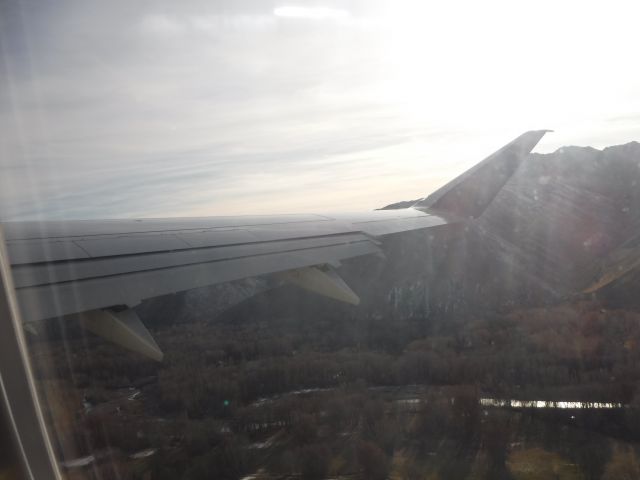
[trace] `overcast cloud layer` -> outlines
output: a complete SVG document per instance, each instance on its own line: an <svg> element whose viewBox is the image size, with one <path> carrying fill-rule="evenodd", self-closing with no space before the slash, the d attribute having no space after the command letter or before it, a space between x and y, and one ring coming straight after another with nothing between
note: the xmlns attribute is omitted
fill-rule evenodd
<svg viewBox="0 0 640 480"><path fill-rule="evenodd" d="M0 4L0 219L81 218L351 211L376 208L391 202L423 196L527 129L552 128L557 132L545 138L536 151L550 151L567 144L602 146L640 139L640 64L637 59L637 2L483 2L269 1L145 2L80 0L47 2L5 2Z"/></svg>

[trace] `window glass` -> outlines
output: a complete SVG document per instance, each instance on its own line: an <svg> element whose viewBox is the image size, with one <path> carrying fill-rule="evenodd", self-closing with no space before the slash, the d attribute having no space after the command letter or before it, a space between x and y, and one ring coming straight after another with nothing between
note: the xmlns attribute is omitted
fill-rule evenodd
<svg viewBox="0 0 640 480"><path fill-rule="evenodd" d="M233 0L138 3L126 2L8 0L0 5L0 215L41 406L61 474L68 479L272 479L276 478L459 479L640 479L639 342L640 188L640 69L636 60L638 7L629 2L447 2L334 0L322 2ZM0 480L14 475L0 457Z"/></svg>

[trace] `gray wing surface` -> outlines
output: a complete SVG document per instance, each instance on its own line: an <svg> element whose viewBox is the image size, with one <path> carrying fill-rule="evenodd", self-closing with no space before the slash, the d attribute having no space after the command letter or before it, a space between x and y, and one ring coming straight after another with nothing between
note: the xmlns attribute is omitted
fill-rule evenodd
<svg viewBox="0 0 640 480"><path fill-rule="evenodd" d="M349 258L383 253L375 236L447 224L445 218L413 209L393 211L376 211L351 217L351 221L318 215L283 215L277 216L193 218L57 222L5 224L5 237L12 266L15 287L24 319L35 320L114 306L134 306L144 299L199 287L271 273L277 273L317 265L333 264Z"/></svg>
<svg viewBox="0 0 640 480"><path fill-rule="evenodd" d="M327 296L357 304L358 298L331 268L344 260L365 255L382 254L384 236L465 221L481 214L546 131L531 131L522 135L412 208L397 210L383 210L351 215L289 215L50 222L9 222L2 225L12 270L17 297L25 322L92 312L128 310L145 299L200 287L268 274L279 274L284 279ZM106 320L98 314L94 329L107 338L111 331L123 328L126 332L142 328L130 319ZM139 340L150 344L152 359L159 356L157 346L145 330L138 332Z"/></svg>

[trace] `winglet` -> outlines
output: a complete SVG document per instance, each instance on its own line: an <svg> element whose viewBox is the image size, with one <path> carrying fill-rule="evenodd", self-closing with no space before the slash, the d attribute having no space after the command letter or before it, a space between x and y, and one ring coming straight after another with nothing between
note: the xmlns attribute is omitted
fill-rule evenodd
<svg viewBox="0 0 640 480"><path fill-rule="evenodd" d="M462 218L476 218L480 216L506 183L516 171L526 157L545 134L552 130L537 130L524 133L485 159L427 197L417 202L413 207L418 209L453 215Z"/></svg>

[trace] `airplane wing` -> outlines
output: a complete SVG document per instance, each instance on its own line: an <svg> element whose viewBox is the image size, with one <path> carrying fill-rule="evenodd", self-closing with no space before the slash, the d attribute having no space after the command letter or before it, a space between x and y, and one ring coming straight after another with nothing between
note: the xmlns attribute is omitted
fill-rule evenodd
<svg viewBox="0 0 640 480"><path fill-rule="evenodd" d="M385 236L459 222L479 216L548 130L526 132L451 182L408 209L376 211L351 215L293 215L46 222L11 222L2 224L17 296L24 321L28 323L48 318L78 315L88 329L122 345L159 360L162 354L149 333L131 308L145 299L199 287L267 274L277 274L283 279L308 289L356 305L360 300L333 269L340 261L359 256L381 254Z"/></svg>

